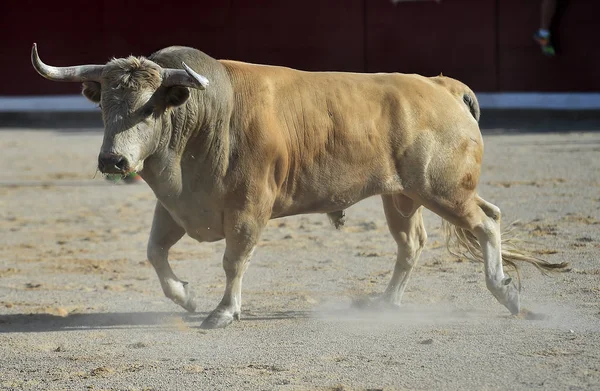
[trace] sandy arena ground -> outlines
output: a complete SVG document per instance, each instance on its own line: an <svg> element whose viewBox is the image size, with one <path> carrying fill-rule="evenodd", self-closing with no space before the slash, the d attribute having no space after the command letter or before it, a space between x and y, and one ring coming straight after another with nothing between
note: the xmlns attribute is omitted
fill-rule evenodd
<svg viewBox="0 0 600 391"><path fill-rule="evenodd" d="M198 328L202 320L221 298L225 280L220 261L225 243L199 244L186 237L171 252L172 265L180 277L191 283L198 298L199 312L189 315L164 297L153 270L144 257L155 197L146 185L114 185L95 173L96 157L103 137L100 131L61 132L36 129L1 129L0 134L0 358L0 389L5 390L366 390L476 390L579 390L600 389L600 132L544 133L485 132L486 151L479 193L502 208L504 222L516 221L523 238L536 242L527 246L552 262L571 261L570 271L544 278L533 267L524 267L522 304L544 318L533 321L511 316L486 290L481 264L450 256L444 249L439 218L428 211L424 219L430 238L404 297L405 306L397 312L377 313L352 309L353 300L382 292L390 278L396 246L388 232L378 197L366 200L347 210L347 224L340 232L333 229L324 215L295 216L270 222L245 278L243 319L222 330L206 331Z"/></svg>

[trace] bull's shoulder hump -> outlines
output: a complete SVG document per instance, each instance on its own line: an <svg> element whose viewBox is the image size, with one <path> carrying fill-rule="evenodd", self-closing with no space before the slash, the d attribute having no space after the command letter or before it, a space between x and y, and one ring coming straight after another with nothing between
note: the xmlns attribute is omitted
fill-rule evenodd
<svg viewBox="0 0 600 391"><path fill-rule="evenodd" d="M290 73L299 72L298 70L291 68L282 66L263 64L258 64L254 63L231 60L217 60L227 69L233 72L237 72L254 73L258 74L263 73L269 74L270 73Z"/></svg>

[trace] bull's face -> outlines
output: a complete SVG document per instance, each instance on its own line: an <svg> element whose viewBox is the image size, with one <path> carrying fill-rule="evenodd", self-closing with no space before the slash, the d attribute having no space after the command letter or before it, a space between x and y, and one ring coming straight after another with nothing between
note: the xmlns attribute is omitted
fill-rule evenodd
<svg viewBox="0 0 600 391"><path fill-rule="evenodd" d="M102 173L126 174L132 171L142 171L144 160L156 150L165 134L164 130L169 128L168 113L171 108L184 104L190 95L189 88L182 86L162 86L161 68L149 60L130 57L130 58L113 60L105 66L100 82L84 82L83 95L101 107L105 129L103 142L98 159L98 168Z"/></svg>
<svg viewBox="0 0 600 391"><path fill-rule="evenodd" d="M205 89L209 81L183 64L184 69L163 68L148 59L134 57L114 59L105 65L89 65L58 68L44 65L39 58L34 44L32 55L33 65L41 75L51 80L83 82L83 95L100 106L105 127L104 138L98 159L98 168L102 173L125 174L143 169L144 160L155 152L165 137L165 129L170 129L168 121L170 110L185 103L190 95L189 88Z"/></svg>

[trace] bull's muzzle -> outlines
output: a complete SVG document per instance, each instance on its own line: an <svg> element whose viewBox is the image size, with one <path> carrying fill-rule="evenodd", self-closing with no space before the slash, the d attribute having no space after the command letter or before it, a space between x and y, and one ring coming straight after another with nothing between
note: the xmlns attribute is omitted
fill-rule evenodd
<svg viewBox="0 0 600 391"><path fill-rule="evenodd" d="M124 156L117 154L100 152L98 159L98 168L102 173L109 174L127 174L130 170L130 165L127 159Z"/></svg>

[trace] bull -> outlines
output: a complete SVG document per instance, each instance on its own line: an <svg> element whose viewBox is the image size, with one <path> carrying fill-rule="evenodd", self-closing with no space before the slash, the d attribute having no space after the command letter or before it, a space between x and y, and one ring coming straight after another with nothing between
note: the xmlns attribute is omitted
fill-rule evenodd
<svg viewBox="0 0 600 391"><path fill-rule="evenodd" d="M477 195L484 145L479 127L480 109L475 94L467 85L448 77L426 77L414 74L384 73L305 72L288 68L214 59L199 50L178 46L167 47L146 57L115 58L104 65L56 67L42 63L34 43L31 62L39 74L52 81L82 82L84 97L100 105L105 130L97 167L104 174L127 174L137 170L157 198L146 255L155 270L165 295L190 312L197 308L189 285L177 277L168 263L168 250L186 234L199 242L227 241L222 262L227 282L222 300L202 323L202 328L221 328L240 318L242 279L265 225L271 219L307 213L327 213L336 226L343 224L344 209L368 197L380 194L390 233L397 244L397 256L391 281L374 304L398 306L427 238L421 214L425 207L443 218L446 237L484 264L486 286L493 296L513 314L520 313L519 284L504 272L503 264L516 266L516 262L529 262L544 272L565 267L566 263L550 264L512 246L502 234L500 209Z"/></svg>

